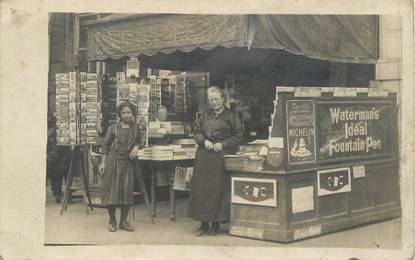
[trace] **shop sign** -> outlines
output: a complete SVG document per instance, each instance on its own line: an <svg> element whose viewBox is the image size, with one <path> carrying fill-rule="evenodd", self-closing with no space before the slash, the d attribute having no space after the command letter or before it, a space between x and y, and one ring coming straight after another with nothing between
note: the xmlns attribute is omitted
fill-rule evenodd
<svg viewBox="0 0 415 260"><path fill-rule="evenodd" d="M322 170L317 172L318 192L318 196L330 195L338 193L349 192L351 191L351 180L350 167L345 167L343 168L339 168L326 170Z"/></svg>
<svg viewBox="0 0 415 260"><path fill-rule="evenodd" d="M262 206L277 207L277 202L276 185L277 181L272 179L249 178L237 177L232 177L232 193L231 202L234 203L255 205Z"/></svg>
<svg viewBox="0 0 415 260"><path fill-rule="evenodd" d="M287 129L288 151L288 162L291 164L301 164L316 161L315 129L314 106L314 100L287 100L286 110L287 116Z"/></svg>
<svg viewBox="0 0 415 260"><path fill-rule="evenodd" d="M353 158L361 158L385 155L391 152L393 147L392 136L393 132L392 103L387 101L383 102L356 101L352 102L326 101L318 102L317 109L318 121L319 161L340 160L349 160Z"/></svg>

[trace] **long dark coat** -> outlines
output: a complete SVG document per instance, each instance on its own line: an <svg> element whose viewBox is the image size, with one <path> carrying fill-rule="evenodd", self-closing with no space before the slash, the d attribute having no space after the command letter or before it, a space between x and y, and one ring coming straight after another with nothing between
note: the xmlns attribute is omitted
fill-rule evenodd
<svg viewBox="0 0 415 260"><path fill-rule="evenodd" d="M205 111L196 121L194 127L194 137L198 145L194 165L193 177L191 183L190 198L188 216L198 221L217 222L224 222L229 220L230 191L229 186L229 176L225 175L223 155L235 153L243 137L243 133L241 123L237 114L226 108L221 114L216 115L212 109ZM205 149L204 144L205 140L208 140L215 144L219 142L223 145L223 152L216 152Z"/></svg>

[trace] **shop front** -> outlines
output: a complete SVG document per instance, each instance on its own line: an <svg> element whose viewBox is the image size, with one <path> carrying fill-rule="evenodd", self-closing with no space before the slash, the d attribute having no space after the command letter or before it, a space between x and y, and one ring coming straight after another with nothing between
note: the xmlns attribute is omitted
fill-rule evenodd
<svg viewBox="0 0 415 260"><path fill-rule="evenodd" d="M396 95L366 88L374 77L374 65L378 57L377 16L259 15L204 15L158 14L144 15L114 14L88 23L88 60L105 62L108 75L112 74L103 88L103 101L110 88L109 101L102 109L103 127L116 119L113 111L121 96L128 97L146 92L145 111L139 111L143 125L144 148L140 154L151 173L153 212L155 217L156 185L161 182L170 185L170 194L173 201L170 218L174 220L174 185L179 186L180 175L182 190L188 190L189 169L192 161L191 122L207 107L205 92L208 85L217 85L225 90L227 106L238 111L244 124L244 141L237 155L225 158L225 165L232 182L230 235L277 241L291 241L400 215L396 118ZM134 78L124 77L128 66L122 64L135 59L139 61L140 72ZM166 107L171 118L162 124L157 117L159 105ZM155 74L146 69L180 71L169 75ZM203 75L197 83L189 84L191 75ZM170 161L174 167L160 167Z"/></svg>

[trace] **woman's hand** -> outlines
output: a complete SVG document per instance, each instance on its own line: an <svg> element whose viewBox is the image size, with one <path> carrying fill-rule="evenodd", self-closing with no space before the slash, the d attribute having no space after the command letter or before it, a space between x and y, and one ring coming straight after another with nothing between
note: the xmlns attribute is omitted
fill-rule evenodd
<svg viewBox="0 0 415 260"><path fill-rule="evenodd" d="M135 146L132 150L129 155L129 157L131 160L135 159L139 159L138 158L139 149L138 146Z"/></svg>
<svg viewBox="0 0 415 260"><path fill-rule="evenodd" d="M215 143L213 147L214 151L217 152L221 152L223 149L222 143Z"/></svg>
<svg viewBox="0 0 415 260"><path fill-rule="evenodd" d="M208 150L212 150L214 147L213 143L208 140L205 140L204 144L206 149Z"/></svg>

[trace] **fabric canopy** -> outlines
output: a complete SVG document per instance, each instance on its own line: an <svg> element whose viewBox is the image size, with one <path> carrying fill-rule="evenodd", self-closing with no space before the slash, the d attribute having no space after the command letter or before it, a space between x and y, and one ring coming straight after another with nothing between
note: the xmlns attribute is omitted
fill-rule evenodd
<svg viewBox="0 0 415 260"><path fill-rule="evenodd" d="M108 58L118 59L124 56L134 57L141 54L150 56L160 52L166 54L179 50L183 52L189 52L197 48L208 50L218 46L229 47L241 47L246 46L247 32L246 28L247 24L247 17L243 15L152 15L126 20L101 23L90 24L88 31L88 60L100 60Z"/></svg>
<svg viewBox="0 0 415 260"><path fill-rule="evenodd" d="M374 63L378 58L378 29L377 16L345 15L254 15L249 20L249 38L250 48L260 48L283 49L293 54L300 55L304 55L310 58L353 63Z"/></svg>
<svg viewBox="0 0 415 260"><path fill-rule="evenodd" d="M378 20L376 16L360 15L236 15L199 15L177 14L155 14L143 15L118 14L108 16L100 20L88 23L88 60L118 59L124 56L131 57L142 55L151 56L157 54L170 54L178 51L186 53L199 49L207 51L218 49L215 47L255 49L284 50L289 53L315 59L351 63L375 63L378 58Z"/></svg>

